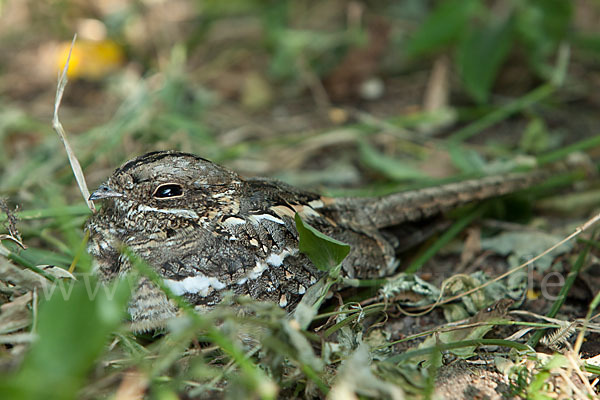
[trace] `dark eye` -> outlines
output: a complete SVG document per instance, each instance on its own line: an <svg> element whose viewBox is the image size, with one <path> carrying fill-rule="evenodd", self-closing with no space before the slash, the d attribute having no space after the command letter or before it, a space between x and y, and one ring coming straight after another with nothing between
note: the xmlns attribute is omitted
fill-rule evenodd
<svg viewBox="0 0 600 400"><path fill-rule="evenodd" d="M153 193L153 197L162 199L165 198L170 198L179 197L183 195L183 189L181 185L176 183L166 183L168 184L163 184L157 187Z"/></svg>

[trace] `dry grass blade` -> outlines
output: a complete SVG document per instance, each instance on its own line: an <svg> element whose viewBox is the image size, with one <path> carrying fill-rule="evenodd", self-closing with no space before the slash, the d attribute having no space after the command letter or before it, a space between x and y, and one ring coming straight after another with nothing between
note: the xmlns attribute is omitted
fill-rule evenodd
<svg viewBox="0 0 600 400"><path fill-rule="evenodd" d="M90 195L80 164L73 151L66 137L66 133L59 120L58 116L58 112L62 99L63 94L68 80L67 77L67 72L71 55L77 36L75 33L65 65L58 81L54 107L53 122L53 128L59 136L64 146L75 177L83 197L91 211L95 212L95 207L92 201L89 200Z"/></svg>
<svg viewBox="0 0 600 400"><path fill-rule="evenodd" d="M585 399L592 398L597 398L596 392L590 383L587 374L583 372L581 366L582 362L577 353L572 351L565 353L565 355L568 361L573 370L579 378L581 382L586 389L588 394L581 393L581 398ZM572 387L578 388L571 380L567 381L574 386Z"/></svg>

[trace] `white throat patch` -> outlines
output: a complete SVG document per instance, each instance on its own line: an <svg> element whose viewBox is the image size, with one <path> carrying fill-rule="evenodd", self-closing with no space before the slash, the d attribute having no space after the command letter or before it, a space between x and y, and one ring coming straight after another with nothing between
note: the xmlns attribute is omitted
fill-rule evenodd
<svg viewBox="0 0 600 400"><path fill-rule="evenodd" d="M201 274L192 277L188 277L182 280L177 280L165 279L164 282L175 295L182 295L187 293L192 294L198 294L203 297L205 297L213 291L210 289L221 290L227 286L221 282L217 278L211 277L207 277Z"/></svg>

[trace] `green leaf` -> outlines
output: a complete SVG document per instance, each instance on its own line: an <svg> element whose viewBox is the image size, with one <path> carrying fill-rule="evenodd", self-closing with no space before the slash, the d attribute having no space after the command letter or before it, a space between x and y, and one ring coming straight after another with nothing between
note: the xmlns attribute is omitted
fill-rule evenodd
<svg viewBox="0 0 600 400"><path fill-rule="evenodd" d="M468 19L474 14L478 7L480 2L477 0L445 0L439 2L436 7L414 35L407 45L407 54L412 57L418 56L424 53L430 53L440 49L456 41L463 31L468 22Z"/></svg>
<svg viewBox="0 0 600 400"><path fill-rule="evenodd" d="M73 399L81 388L100 353L107 344L110 332L117 328L122 320L131 289L126 279L109 286L101 285L96 281L84 277L83 282L60 281L53 292L45 291L40 292L41 297L50 296L49 300L41 304L38 319L37 339L30 348L18 373L0 381L0 392L12 399Z"/></svg>
<svg viewBox="0 0 600 400"><path fill-rule="evenodd" d="M466 90L477 102L483 103L488 100L490 91L500 68L507 56L513 41L513 29L512 18L498 23L489 23L477 29L472 29L459 44L456 61Z"/></svg>
<svg viewBox="0 0 600 400"><path fill-rule="evenodd" d="M43 249L32 247L26 248L28 249L18 251L18 253L22 259L34 265L55 265L64 267L69 266L72 261L72 257L67 256ZM17 252L17 248L11 243L7 243L6 247L13 251Z"/></svg>
<svg viewBox="0 0 600 400"><path fill-rule="evenodd" d="M350 245L349 245L325 235L303 221L297 212L295 218L296 228L299 234L299 250L308 256L313 263L319 270L333 272L333 269L340 266L342 262L348 254L350 250Z"/></svg>
<svg viewBox="0 0 600 400"><path fill-rule="evenodd" d="M519 40L526 48L525 54L536 73L546 79L550 78L552 69L548 63L548 57L555 51L558 44L570 37L569 27L571 23L574 7L573 2L562 0L530 0L525 2L515 2L516 8L514 13Z"/></svg>
<svg viewBox="0 0 600 400"><path fill-rule="evenodd" d="M531 0L517 4L518 7L515 13L518 23L518 27L523 40L528 44L534 46L551 46L560 41L566 38L574 9L572 2L561 0Z"/></svg>

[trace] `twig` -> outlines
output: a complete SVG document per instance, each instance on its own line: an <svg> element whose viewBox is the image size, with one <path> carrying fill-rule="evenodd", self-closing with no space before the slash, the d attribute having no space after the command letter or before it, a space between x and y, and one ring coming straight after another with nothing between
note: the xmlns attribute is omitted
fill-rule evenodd
<svg viewBox="0 0 600 400"><path fill-rule="evenodd" d="M93 212L95 212L95 207L93 202L89 200L90 195L80 164L75 155L66 137L66 133L58 117L58 112L62 99L63 94L68 80L67 77L67 73L71 55L77 36L75 33L66 62L61 75L58 80L57 88L54 106L53 123L52 121L53 129L56 131L64 146L75 177L81 193L89 208Z"/></svg>

